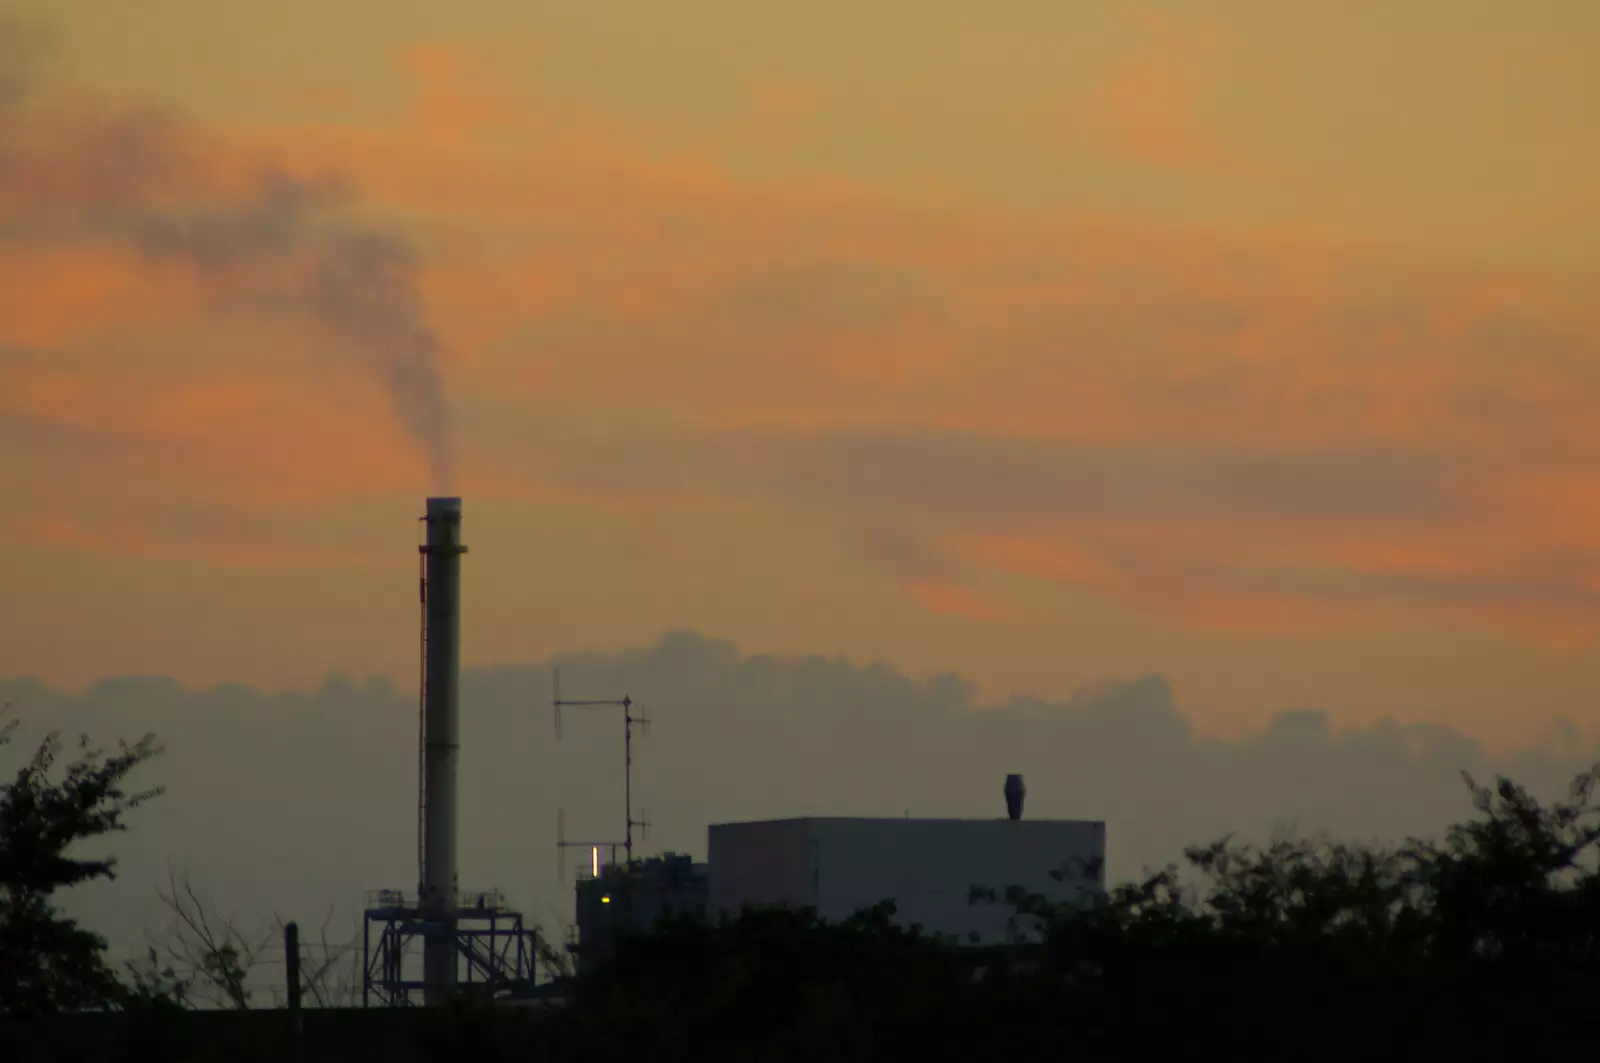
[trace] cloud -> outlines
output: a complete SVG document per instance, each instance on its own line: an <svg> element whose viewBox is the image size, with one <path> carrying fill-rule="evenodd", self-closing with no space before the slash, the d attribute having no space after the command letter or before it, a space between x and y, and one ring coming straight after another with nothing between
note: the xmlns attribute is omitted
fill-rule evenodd
<svg viewBox="0 0 1600 1063"><path fill-rule="evenodd" d="M1446 455L1386 448L1273 452L1194 445L1100 445L1003 433L953 430L949 431L748 429L641 432L573 448L549 446L543 466L553 484L573 490L694 495L707 490L749 498L763 495L800 507L921 520L957 532L1087 525L1091 526L1244 523L1289 533L1296 527L1404 528L1460 518L1464 508L1450 487L1452 479L1469 471Z"/></svg>
<svg viewBox="0 0 1600 1063"><path fill-rule="evenodd" d="M1201 738L1159 675L1106 683L1056 702L1022 697L982 705L959 676L912 678L885 664L824 657L748 655L726 642L680 631L638 648L562 655L563 689L575 697L633 696L655 721L649 736L636 742L635 799L656 825L649 847L703 853L708 822L800 815L997 816L1002 811L1001 784L1008 771L1027 776L1029 817L1103 818L1108 822L1111 874L1120 880L1177 857L1181 847L1231 830L1256 839L1286 827L1366 839L1434 832L1472 812L1457 772L1506 773L1552 797L1600 751L1593 738L1551 721L1551 745L1492 754L1452 728L1392 722L1340 730L1321 709L1285 710L1263 729L1234 741ZM162 924L154 892L170 865L189 869L225 912L318 920L331 903L350 918L366 889L412 887L415 875L415 690L381 681L356 682L336 675L307 693L269 694L236 685L189 691L167 678L108 678L75 695L18 679L0 680L0 699L19 699L27 730L13 755L47 728L89 732L103 742L154 730L170 752L147 773L169 793L140 812L112 847L122 860L118 882L74 891L68 902L125 952ZM552 930L571 917L571 885L556 880L555 811L564 807L569 830L605 836L622 813L615 718L609 715L569 720L559 745L540 705L549 694L550 661L467 671L463 678L462 881L471 890L496 885Z"/></svg>
<svg viewBox="0 0 1600 1063"><path fill-rule="evenodd" d="M912 598L930 612L975 620L1002 619L1006 612L991 599L969 587L970 572L926 537L907 528L887 521L883 524L863 526L849 537L850 544L860 557L901 585Z"/></svg>
<svg viewBox="0 0 1600 1063"><path fill-rule="evenodd" d="M147 503L127 505L112 513L109 507L95 513L95 520L17 515L0 519L0 526L23 543L77 553L167 560L201 557L222 564L271 569L314 567L348 569L383 563L366 544L351 546L313 540L308 542L302 528L287 520L229 518L213 509L192 506L176 508L165 500L155 506Z"/></svg>
<svg viewBox="0 0 1600 1063"><path fill-rule="evenodd" d="M0 338L20 348L63 350L103 332L109 319L128 329L168 320L195 309L192 294L181 285L163 284L150 277L126 256L99 248L29 248L26 252L7 256L0 237Z"/></svg>
<svg viewBox="0 0 1600 1063"><path fill-rule="evenodd" d="M408 489L403 466L350 381L295 354L307 338L284 323L239 325L237 311L331 284L333 309L300 299L301 323L349 326L400 358L391 385L415 432L433 416L426 366L447 337L469 471L462 490L612 516L666 504L707 513L705 535L744 536L738 515L759 509L817 523L847 539L907 525L950 569L912 577L878 554L866 558L923 604L976 614L1013 612L1000 576L1074 585L1202 626L1341 625L1388 617L1505 627L1545 640L1594 630L1588 596L1600 544L1597 321L1580 282L1530 271L1409 260L1284 232L1273 239L1154 230L1111 219L1018 217L977 204L920 210L843 183L737 181L705 159L647 153L640 132L600 115L506 92L472 58L434 48L403 59L415 105L395 123L228 128L201 150L152 117L87 138L135 159L134 202L162 196L161 224L133 226L129 245L200 269L131 270L125 257L33 229L25 260L0 256L0 279L42 267L27 296L0 294L8 342L71 355L0 366L15 433L72 431L105 444L108 472L160 450L170 490L249 512L257 499L308 505L366 487L374 494ZM346 239L365 217L408 218L428 245L424 274L391 242ZM107 165L61 167L29 193L107 203ZM249 357L200 389L197 350ZM273 448L270 411L287 407L305 429ZM84 467L38 452L36 479L62 481ZM156 326L220 303L214 330ZM327 269L277 269L283 247L318 255ZM116 410L118 391L149 410L183 410L171 418ZM120 364L110 350L186 351ZM369 302L335 282L352 275L372 282ZM54 515L82 526L94 520L82 503ZM293 160L292 176L262 170L261 159ZM353 206L325 173L366 194ZM418 324L424 295L440 340ZM341 402L364 430L339 431Z"/></svg>
<svg viewBox="0 0 1600 1063"><path fill-rule="evenodd" d="M1108 63L1079 104L1091 135L1116 155L1147 166L1179 171L1214 170L1237 173L1244 167L1236 152L1225 146L1218 131L1205 120L1203 106L1214 76L1217 35L1210 27L1183 24L1165 14L1142 10L1137 16L1137 40L1134 46Z"/></svg>
<svg viewBox="0 0 1600 1063"><path fill-rule="evenodd" d="M0 8L0 109L16 107L30 94L36 82L55 55L57 43L47 28Z"/></svg>
<svg viewBox="0 0 1600 1063"><path fill-rule="evenodd" d="M904 504L941 537L1018 531L985 524L1017 519L1063 548L1123 554L1136 600L1198 618L1198 611L1168 595L1151 557L1175 555L1209 599L1235 592L1292 604L1311 577L1250 572L1261 563L1294 569L1339 567L1354 543L1375 542L1412 555L1430 547L1476 569L1476 577L1418 595L1417 604L1442 614L1513 625L1540 611L1593 628L1543 590L1508 594L1510 582L1541 583L1541 557L1554 546L1593 551L1600 532L1579 500L1594 492L1578 465L1600 453L1582 405L1600 397L1585 352L1596 350L1596 323L1554 286L1534 298L1517 293L1515 279L1439 266L1429 269L1311 247L1260 247L1071 230L1022 235L998 223L965 229L931 220L916 226L853 217L843 224L878 278L892 265L917 280L895 306L830 335L827 312L744 297L751 266L733 257L717 272L714 222L686 267L660 276L665 294L627 313L609 310L586 284L500 340L485 367L532 402L609 411L604 432L562 434L560 420L493 437L550 487L577 495L680 492L706 501L759 498L867 523ZM1364 602L1404 600L1408 585L1353 573L1342 589L1313 594L1302 616L1356 615L1328 603L1364 583ZM1571 478L1566 521L1533 519L1542 505L1527 492L1555 467ZM850 276L843 250L813 259L828 276ZM653 249L638 248L634 277L654 275Z"/></svg>
<svg viewBox="0 0 1600 1063"><path fill-rule="evenodd" d="M993 600L962 585L937 582L913 582L907 587L911 597L930 612L971 620L985 621L1004 619L1008 616Z"/></svg>
<svg viewBox="0 0 1600 1063"><path fill-rule="evenodd" d="M163 357L175 330L167 325L139 342L90 346L71 359L56 351L15 349L0 360L0 439L17 459L6 475L31 503L0 523L32 541L39 526L78 526L106 543L148 541L175 543L192 536L196 520L217 528L283 529L285 513L297 512L301 520L333 500L404 491L416 483L415 460L383 428L387 411L365 382L328 378L308 393L302 380L274 372L270 360L284 336L266 333L249 346L234 341L232 372L220 373L209 363L198 372ZM184 336L203 350L219 337L203 332ZM236 555L239 545L202 537L199 542ZM352 433L353 423L372 429Z"/></svg>
<svg viewBox="0 0 1600 1063"><path fill-rule="evenodd" d="M1559 551L1550 539L1539 554L1482 535L1493 520L1475 487L1498 469L1432 449L1383 447L1292 451L1089 443L965 431L785 429L660 430L585 440L553 432L529 442L545 458L534 464L543 484L566 497L659 497L681 504L733 498L795 514L844 513L863 526L861 555L918 593L936 611L990 615L1004 606L955 606L955 584L986 568L1059 581L1177 614L1195 623L1233 628L1358 626L1396 608L1413 618L1452 614L1545 636L1593 632L1600 547L1591 537ZM923 529L918 536L882 530L896 521ZM937 555L927 545L935 538L945 544Z"/></svg>

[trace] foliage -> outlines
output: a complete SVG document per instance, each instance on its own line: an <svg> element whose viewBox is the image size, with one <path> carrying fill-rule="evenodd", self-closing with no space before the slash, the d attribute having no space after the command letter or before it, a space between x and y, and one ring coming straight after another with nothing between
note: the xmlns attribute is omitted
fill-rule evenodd
<svg viewBox="0 0 1600 1063"><path fill-rule="evenodd" d="M130 793L125 784L135 769L161 752L150 735L109 755L80 739L74 760L56 777L64 746L58 733L52 731L0 792L0 1014L28 1015L111 1006L118 1000L123 989L104 959L105 940L60 912L53 901L56 891L115 875L115 861L110 857L80 858L70 854L77 844L125 829L123 815L161 793L160 787ZM0 746L8 745L15 732L14 719L0 728Z"/></svg>
<svg viewBox="0 0 1600 1063"><path fill-rule="evenodd" d="M157 893L171 917L163 933L151 935L150 970L163 963L171 997L191 1008L246 1010L261 1006L258 993L262 966L281 955L286 923L279 913L249 930L236 918L222 914L202 897L188 873L169 872L167 886ZM329 908L315 938L301 940L300 982L304 1006L321 1008L351 1006L359 1001L361 981L359 930L338 941L330 935L335 909ZM271 1003L282 1005L284 993L274 977ZM130 973L137 982L141 976L130 966Z"/></svg>
<svg viewBox="0 0 1600 1063"><path fill-rule="evenodd" d="M716 923L683 914L663 921L649 932L620 936L610 962L576 981L561 1027L561 1054L577 1058L609 1058L614 1051L648 1047L653 1059L690 1058L714 1043L730 1058L809 1059L823 1055L840 1060L908 1055L953 1018L948 1008L959 1004L964 976L961 955L944 943L895 925L893 904L883 904L834 925L810 911L760 907Z"/></svg>
<svg viewBox="0 0 1600 1063"><path fill-rule="evenodd" d="M1437 1051L1439 1031L1447 1029L1478 1047L1504 1041L1527 1053L1541 1043L1553 1047L1578 1034L1576 1001L1600 988L1600 881L1594 867L1600 812L1593 799L1599 767L1575 779L1567 799L1546 807L1508 779L1484 787L1465 777L1478 816L1454 826L1441 842L1414 839L1393 848L1286 840L1261 849L1224 840L1186 852L1191 885L1176 866L1117 889L1088 910L1055 907L1034 896L1014 898L1048 925L1043 959L1028 988L1032 996L1053 1000L1064 1034L1086 1040L1150 1041L1175 1028L1192 1037L1227 1037L1240 1031L1240 1010L1248 1008L1254 1031L1320 1029L1319 1048L1356 1051L1380 1036L1390 1047Z"/></svg>
<svg viewBox="0 0 1600 1063"><path fill-rule="evenodd" d="M159 943L170 985L181 991L175 998L192 1007L210 1006L246 1010L252 1006L253 991L247 981L260 956L272 946L275 935L269 930L246 935L232 918L219 917L202 900L187 874L180 876L170 871L168 885L158 896L174 918ZM157 948L150 949L152 968L157 962Z"/></svg>
<svg viewBox="0 0 1600 1063"><path fill-rule="evenodd" d="M577 979L569 1006L548 1024L561 1056L592 1059L639 1052L655 1059L895 1059L925 1053L1075 1054L1078 1058L1126 1058L1206 1046L1240 1055L1319 1057L1374 1051L1479 1054L1500 1050L1530 1057L1587 1039L1586 1005L1600 990L1600 821L1594 798L1600 767L1578 778L1567 798L1546 807L1507 779L1485 786L1466 779L1476 814L1440 838L1387 846L1301 840L1251 847L1228 838L1189 850L1177 865L1070 906L1015 890L975 900L1009 904L1040 940L996 949L959 948L894 926L892 906L879 906L844 924L829 925L808 912L756 909L717 923L680 919L618 942L610 963Z"/></svg>

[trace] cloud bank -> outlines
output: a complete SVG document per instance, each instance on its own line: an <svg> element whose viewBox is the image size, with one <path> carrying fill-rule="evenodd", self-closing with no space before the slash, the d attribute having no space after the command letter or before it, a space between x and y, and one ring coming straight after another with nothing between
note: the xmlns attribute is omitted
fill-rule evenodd
<svg viewBox="0 0 1600 1063"><path fill-rule="evenodd" d="M41 90L9 119L14 166L0 195L30 208L13 317L7 389L18 435L70 434L79 448L113 451L131 435L143 448L119 460L161 461L173 491L238 511L266 497L308 506L402 484L386 441L336 441L333 426L272 443L270 411L294 404L305 425L367 423L372 414L304 364L261 369L294 338L260 328L198 333L193 305L286 309L340 337L384 379L406 429L448 466L438 359L444 334L463 352L459 378L477 497L536 498L594 511L690 506L730 530L740 511L823 516L851 540L891 533L942 559L939 583L881 570L923 602L967 601L974 616L1008 612L975 584L1004 573L1090 590L1206 628L1361 627L1379 612L1408 624L1477 623L1563 643L1593 635L1600 575L1594 352L1600 329L1571 277L1401 258L1285 236L1269 240L1159 232L1107 221L1009 218L989 209L916 210L848 185L741 183L705 161L650 155L604 118L497 91L475 67L436 49L406 60L415 105L391 125L233 128L211 138L151 112L90 111ZM123 365L109 349L149 347L156 328L174 350L226 343L241 364L200 378L191 355L163 373ZM429 234L430 272L418 276L414 250L355 221L350 185L388 216L410 218ZM37 538L102 540L106 519L85 497L59 497ZM294 176L255 165L274 156L296 161ZM75 363L15 352L73 350Z"/></svg>
<svg viewBox="0 0 1600 1063"><path fill-rule="evenodd" d="M573 698L633 695L654 726L636 745L635 799L655 824L647 848L703 853L708 822L800 815L1001 816L1004 774L1026 774L1029 816L1105 819L1114 879L1178 858L1182 846L1232 831L1259 838L1284 829L1388 839L1440 829L1471 811L1458 772L1507 773L1547 796L1557 792L1600 751L1593 740L1556 726L1546 747L1495 756L1451 728L1394 723L1337 731L1319 709L1284 710L1266 728L1239 741L1200 739L1160 676L1104 685L1059 702L1019 699L983 706L956 675L917 681L890 668L836 658L747 655L730 643L680 631L640 649L560 657L564 694ZM0 681L0 700L17 699L27 728L15 755L48 727L110 739L154 730L169 749L147 774L170 789L112 843L123 862L117 883L77 890L69 902L124 949L163 925L153 892L170 866L188 870L221 910L251 917L274 911L315 924L333 904L347 921L366 889L411 887L415 876L416 697L381 681L358 683L335 676L311 694L270 695L238 685L193 692L168 679L107 679L74 696L25 680ZM553 736L548 662L466 672L463 685L462 878L465 889L499 886L549 928L570 919L570 887L556 878L555 824L563 807L570 836L609 838L622 816L620 723L611 712L568 716L560 743Z"/></svg>

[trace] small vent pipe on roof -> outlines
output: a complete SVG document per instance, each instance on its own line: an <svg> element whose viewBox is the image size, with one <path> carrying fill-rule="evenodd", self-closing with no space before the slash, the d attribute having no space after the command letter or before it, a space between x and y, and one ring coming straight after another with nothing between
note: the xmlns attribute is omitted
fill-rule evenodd
<svg viewBox="0 0 1600 1063"><path fill-rule="evenodd" d="M1005 782L1004 791L1009 819L1013 821L1021 821L1026 790L1022 774L1008 774Z"/></svg>

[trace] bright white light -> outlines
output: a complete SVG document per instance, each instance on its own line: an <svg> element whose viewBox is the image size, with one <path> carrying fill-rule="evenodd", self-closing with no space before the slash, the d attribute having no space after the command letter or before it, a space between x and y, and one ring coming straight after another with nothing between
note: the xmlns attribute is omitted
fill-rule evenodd
<svg viewBox="0 0 1600 1063"><path fill-rule="evenodd" d="M599 874L599 863L598 846L592 848L592 864L593 876L598 878Z"/></svg>

